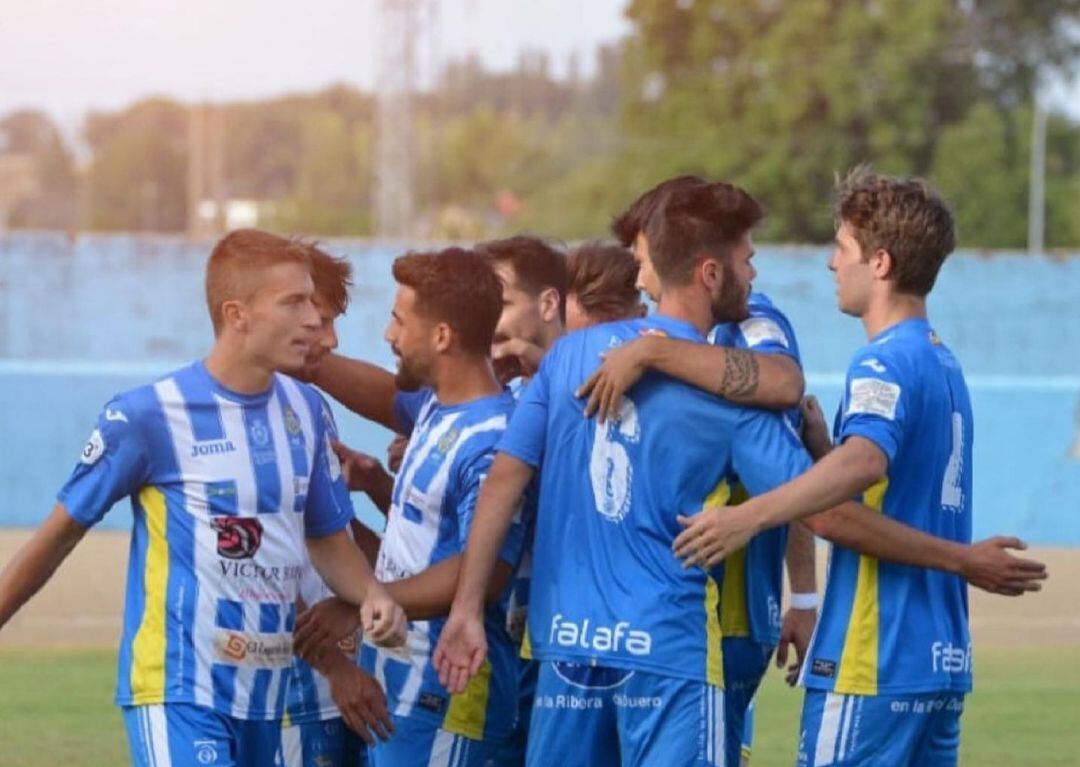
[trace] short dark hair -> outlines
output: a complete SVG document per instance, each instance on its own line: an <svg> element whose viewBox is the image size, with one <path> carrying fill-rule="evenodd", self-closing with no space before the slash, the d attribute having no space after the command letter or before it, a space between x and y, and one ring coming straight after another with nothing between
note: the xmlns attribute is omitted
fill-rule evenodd
<svg viewBox="0 0 1080 767"><path fill-rule="evenodd" d="M298 263L310 269L311 257L308 247L298 240L286 238L266 231L254 229L240 229L229 232L216 243L207 262L205 277L205 291L208 308L215 334L219 334L223 325L222 306L226 301L240 299L247 300L256 292L260 284L260 275L269 267L282 263Z"/></svg>
<svg viewBox="0 0 1080 767"><path fill-rule="evenodd" d="M337 315L345 314L349 301L349 289L352 285L352 266L347 259L333 256L323 250L314 242L304 242L311 259L312 275L316 296L327 303Z"/></svg>
<svg viewBox="0 0 1080 767"><path fill-rule="evenodd" d="M545 289L556 289L560 298L560 317L565 318L565 300L567 289L567 264L563 252L541 238L527 235L517 235L512 237L478 243L476 251L493 262L505 262L511 264L521 289L537 298Z"/></svg>
<svg viewBox="0 0 1080 767"><path fill-rule="evenodd" d="M723 181L678 189L667 194L650 217L646 230L651 261L660 281L670 285L684 285L690 280L694 269L704 256L709 255L726 260L733 245L762 219L764 212L760 204L743 189Z"/></svg>
<svg viewBox="0 0 1080 767"><path fill-rule="evenodd" d="M473 251L453 247L433 252L410 252L396 259L391 269L395 281L414 290L417 295L417 311L432 320L448 324L457 336L462 349L467 352L486 355L490 353L495 329L502 310L502 285L489 260Z"/></svg>
<svg viewBox="0 0 1080 767"><path fill-rule="evenodd" d="M639 232L645 231L647 223L653 211L657 209L664 196L678 189L687 188L707 183L704 179L695 175L682 175L665 180L639 196L625 211L614 218L610 226L611 233L623 247L632 247Z"/></svg>
<svg viewBox="0 0 1080 767"><path fill-rule="evenodd" d="M956 233L953 217L946 202L926 181L916 178L895 178L874 173L868 166L857 166L838 184L834 211L837 223L846 222L851 226L865 258L878 249L888 251L893 261L892 279L898 292L924 297L931 291L942 264L956 246Z"/></svg>
<svg viewBox="0 0 1080 767"><path fill-rule="evenodd" d="M622 246L593 242L578 247L571 252L568 259L568 293L574 295L578 303L587 315L600 321L608 321L636 316L635 310L640 306L641 296L635 284L639 266L630 251Z"/></svg>

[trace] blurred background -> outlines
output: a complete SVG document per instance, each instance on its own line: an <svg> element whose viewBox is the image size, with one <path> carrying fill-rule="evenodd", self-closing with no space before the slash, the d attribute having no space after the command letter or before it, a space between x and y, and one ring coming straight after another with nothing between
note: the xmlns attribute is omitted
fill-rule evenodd
<svg viewBox="0 0 1080 767"><path fill-rule="evenodd" d="M652 184L675 174L696 173L741 184L764 202L769 214L758 233L757 284L791 318L803 349L809 389L835 409L849 355L863 340L861 324L838 313L825 263L833 233L830 200L836 174L864 161L887 173L924 175L952 201L962 247L946 264L930 301L931 320L964 365L976 409L975 535L1020 534L1051 564L1052 580L1045 593L1015 602L973 595L973 624L991 689L974 697L964 759L969 765L1073 764L1080 741L1076 728L1080 664L1080 394L1080 0L311 0L305 3L197 0L5 0L0 15L0 523L0 567L47 513L107 398L205 354L212 339L202 295L202 270L213 241L228 229L251 226L318 238L357 270L352 307L339 324L343 352L390 365L382 334L392 299L391 261L407 248L529 231L568 242L604 236L612 217ZM0 764L114 764L124 757L118 725L106 702L115 643L130 512L123 503L88 538L41 596L0 635L0 688L27 690L16 702L0 699ZM761 740L760 764L791 764L798 704L769 686L760 726L783 737ZM338 411L346 442L381 457L390 434ZM41 720L29 714L60 699L72 700L71 714ZM71 645L91 649L76 657L40 650ZM377 523L373 509L356 496L363 517Z"/></svg>

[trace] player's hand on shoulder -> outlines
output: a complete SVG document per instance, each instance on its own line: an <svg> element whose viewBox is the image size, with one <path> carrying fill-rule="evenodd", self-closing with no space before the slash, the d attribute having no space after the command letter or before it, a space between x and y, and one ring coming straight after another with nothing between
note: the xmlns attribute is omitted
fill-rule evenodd
<svg viewBox="0 0 1080 767"><path fill-rule="evenodd" d="M832 446L829 430L820 404L816 397L811 394L802 399L799 407L802 418L802 427L801 438L806 448L815 459L819 459L829 452Z"/></svg>
<svg viewBox="0 0 1080 767"><path fill-rule="evenodd" d="M620 412L623 395L643 376L647 369L649 336L630 341L603 353L600 367L576 390L575 395L580 398L588 397L584 411L586 418L596 414L600 423L617 418Z"/></svg>
<svg viewBox="0 0 1080 767"><path fill-rule="evenodd" d="M1041 590L1041 582L1049 576L1044 563L1011 555L1008 550L1023 550L1027 548L1027 544L1016 537L996 536L974 543L967 548L961 562L960 573L969 584L988 592L1008 596L1016 596Z"/></svg>
<svg viewBox="0 0 1080 767"><path fill-rule="evenodd" d="M453 608L441 633L433 657L433 663L438 672L440 681L452 695L464 691L470 679L478 673L486 657L487 651L486 636L481 615Z"/></svg>
<svg viewBox="0 0 1080 767"><path fill-rule="evenodd" d="M400 469L408 442L408 437L397 433L387 447L387 466L390 472L396 474Z"/></svg>
<svg viewBox="0 0 1080 767"><path fill-rule="evenodd" d="M331 597L320 602L306 610L298 616L294 633L294 653L313 665L317 665L324 653L335 647L339 641L355 632L361 625L361 616L354 606L336 597Z"/></svg>
<svg viewBox="0 0 1080 767"><path fill-rule="evenodd" d="M683 560L684 569L694 566L706 568L715 566L736 551L744 547L751 537L758 532L757 515L752 509L750 501L733 506L707 506L699 513L689 517L679 515L676 520L685 529L674 539L673 548L676 556Z"/></svg>
<svg viewBox="0 0 1080 767"><path fill-rule="evenodd" d="M329 681L331 697L341 713L346 725L370 746L374 745L377 738L384 741L389 739L394 730L393 722L388 712L385 694L375 679L351 662L344 660L328 671L326 675Z"/></svg>
<svg viewBox="0 0 1080 767"><path fill-rule="evenodd" d="M360 611L362 625L365 638L380 647L397 647L405 644L407 633L407 621L404 610L393 599L381 584L376 583L370 589Z"/></svg>

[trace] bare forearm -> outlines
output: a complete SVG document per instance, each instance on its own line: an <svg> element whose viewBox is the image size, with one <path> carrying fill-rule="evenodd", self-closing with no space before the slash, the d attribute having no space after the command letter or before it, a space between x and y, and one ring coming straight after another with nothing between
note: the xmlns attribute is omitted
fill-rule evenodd
<svg viewBox="0 0 1080 767"><path fill-rule="evenodd" d="M804 384L802 372L794 361L781 355L759 354L745 350L659 338L648 338L647 342L648 366L703 390L711 392L736 403L771 409L785 409L797 406L801 398Z"/></svg>
<svg viewBox="0 0 1080 767"><path fill-rule="evenodd" d="M25 545L18 551L0 574L0 627L4 626L19 609L48 582L56 570L85 534L86 530L69 516L61 505L57 504L48 518Z"/></svg>
<svg viewBox="0 0 1080 767"><path fill-rule="evenodd" d="M817 591L815 563L816 555L814 534L803 522L798 521L790 524L787 538L786 561L790 588L793 593L812 593Z"/></svg>
<svg viewBox="0 0 1080 767"><path fill-rule="evenodd" d="M879 512L855 502L847 502L833 509L806 518L805 523L818 535L833 543L869 556L894 563L938 570L958 574L968 546L933 536L899 522Z"/></svg>
<svg viewBox="0 0 1080 767"><path fill-rule="evenodd" d="M356 546L362 551L368 560L369 563L373 568L378 559L379 550L381 546L381 540L376 533L365 526L357 520L353 519L350 523L354 541Z"/></svg>
<svg viewBox="0 0 1080 767"><path fill-rule="evenodd" d="M492 579L501 545L509 529L521 498L534 472L530 466L505 454L498 454L480 492L462 563L454 603L467 610L479 612Z"/></svg>
<svg viewBox="0 0 1080 767"><path fill-rule="evenodd" d="M393 375L380 367L358 360L351 359L331 354L321 364L315 384L351 411L394 430L398 429L393 410L393 404L396 388Z"/></svg>
<svg viewBox="0 0 1080 767"><path fill-rule="evenodd" d="M462 564L462 555L456 555L433 565L422 572L409 578L386 584L387 589L393 599L404 609L409 620L424 620L448 615L452 604ZM488 600L502 592L510 574L510 568L501 560L496 563L495 571L487 590Z"/></svg>
<svg viewBox="0 0 1080 767"><path fill-rule="evenodd" d="M764 510L761 516L761 527L765 529L788 523L831 508L856 497L884 477L888 463L880 451L868 441L855 437L831 451L804 473L793 480L757 498L753 498L747 503L760 504Z"/></svg>
<svg viewBox="0 0 1080 767"><path fill-rule="evenodd" d="M343 600L357 606L362 604L375 581L371 566L366 556L343 530L328 536L306 538L311 561L322 578L334 593Z"/></svg>

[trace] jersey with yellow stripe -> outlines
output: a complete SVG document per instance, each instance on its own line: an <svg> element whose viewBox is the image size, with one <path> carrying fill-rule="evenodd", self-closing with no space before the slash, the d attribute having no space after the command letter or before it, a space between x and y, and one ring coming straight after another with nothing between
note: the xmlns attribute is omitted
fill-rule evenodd
<svg viewBox="0 0 1080 767"><path fill-rule="evenodd" d="M287 692L298 585L307 561L303 537L328 535L344 528L354 513L336 459L329 447L326 418L320 397L312 388L276 374L268 391L253 396L233 392L215 381L200 361L148 385L122 393L106 405L75 469L58 497L79 524L92 527L119 499L130 495L134 518L116 700L121 705L184 703L204 706L241 720L281 719Z"/></svg>
<svg viewBox="0 0 1080 767"><path fill-rule="evenodd" d="M834 430L837 442L857 436L875 443L888 458L887 479L864 493L863 503L912 527L948 540L966 543L971 541L972 465L972 409L961 366L924 319L908 319L880 333L856 353L848 371L843 399ZM821 615L803 670L803 682L808 688L863 695L969 691L971 687L971 651L966 584L960 577L936 571L885 562L833 545Z"/></svg>
<svg viewBox="0 0 1080 767"><path fill-rule="evenodd" d="M727 558L718 571L718 578L722 578L720 606L721 610L721 629L724 637L748 637L765 646L775 646L779 640L781 622L780 609L788 527L785 525L767 530L753 537L747 546ZM715 345L789 357L801 367L801 359L796 336L789 320L764 293L752 293L748 302L749 316L745 321L720 324L709 333L709 341ZM735 504L747 499L746 490L740 483L731 488L728 503ZM796 430L800 428L801 417L797 408L784 412L785 416Z"/></svg>
<svg viewBox="0 0 1080 767"><path fill-rule="evenodd" d="M529 603L529 635L533 657L543 660L596 664L722 684L717 588L712 578L699 568L684 569L670 548L681 528L676 515L694 515L721 479L736 475L754 492L762 493L796 476L809 466L809 459L797 437L778 414L740 407L660 374L648 373L627 393L618 417L603 424L583 416L583 402L573 392L598 366L603 351L643 335L658 334L704 344L707 340L691 325L667 316L652 317L600 325L564 337L553 346L523 395L499 450L540 470L540 487L533 553L535 563Z"/></svg>
<svg viewBox="0 0 1080 767"><path fill-rule="evenodd" d="M376 577L385 582L405 579L463 551L479 491L516 401L509 391L455 405L442 405L430 390L397 395L394 408L401 432L411 434L395 481L387 523L376 568ZM451 733L475 740L505 737L511 732L516 711L517 679L516 646L506 630L507 594L499 603L486 606L485 617L489 660L463 693L451 696L440 682L431 658L446 618L410 622L406 644L400 648L378 648L365 643L361 650L361 665L378 679L386 692L389 711L396 716L420 720ZM512 567L517 564L523 544L520 517L513 526L499 556Z"/></svg>

